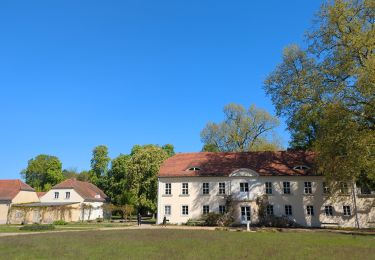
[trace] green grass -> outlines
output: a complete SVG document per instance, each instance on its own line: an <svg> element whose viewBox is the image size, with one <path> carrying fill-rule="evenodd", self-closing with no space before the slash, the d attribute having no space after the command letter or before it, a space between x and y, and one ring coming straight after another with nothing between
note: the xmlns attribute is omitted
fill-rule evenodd
<svg viewBox="0 0 375 260"><path fill-rule="evenodd" d="M96 231L42 234L8 237L0 237L0 250L2 259L74 259L78 257L83 259L161 259L290 259L374 259L375 253L375 236L356 236L321 232L283 233L260 232L254 233L218 231L155 229L153 230L140 230Z"/></svg>

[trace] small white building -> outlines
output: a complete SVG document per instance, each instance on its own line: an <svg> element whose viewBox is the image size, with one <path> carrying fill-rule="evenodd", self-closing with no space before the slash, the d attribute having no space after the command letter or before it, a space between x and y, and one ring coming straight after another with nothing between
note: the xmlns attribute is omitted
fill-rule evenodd
<svg viewBox="0 0 375 260"><path fill-rule="evenodd" d="M360 228L375 227L375 192L362 192L355 184L347 183L342 183L342 190L336 195L332 195L322 176L315 173L313 169L313 153L297 151L284 151L280 152L206 153L181 153L167 159L161 167L158 177L158 223L162 222L164 215L172 223L180 224L185 223L190 219L197 219L209 212L225 212L226 197L230 195L234 202L235 222L244 224L248 222L257 223L259 219L259 206L256 198L267 197L266 215L283 216L303 226L319 227L328 226L356 227L356 207L358 220Z"/></svg>
<svg viewBox="0 0 375 260"><path fill-rule="evenodd" d="M99 218L103 218L104 214L103 206L107 198L103 191L93 184L88 182L79 181L73 178L64 181L56 185L50 190L42 196L40 198L40 205L34 205L37 206L41 206L56 207L65 205L70 207L72 211L69 221L78 221L95 220ZM43 220L46 222L52 222L52 218L51 221Z"/></svg>

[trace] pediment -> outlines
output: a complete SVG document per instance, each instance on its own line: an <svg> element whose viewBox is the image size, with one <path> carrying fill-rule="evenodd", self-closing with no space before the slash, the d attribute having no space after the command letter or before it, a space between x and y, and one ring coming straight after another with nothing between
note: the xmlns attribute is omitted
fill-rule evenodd
<svg viewBox="0 0 375 260"><path fill-rule="evenodd" d="M229 176L232 177L258 177L259 175L258 173L253 170L245 168L240 168L242 169L238 169L232 172Z"/></svg>

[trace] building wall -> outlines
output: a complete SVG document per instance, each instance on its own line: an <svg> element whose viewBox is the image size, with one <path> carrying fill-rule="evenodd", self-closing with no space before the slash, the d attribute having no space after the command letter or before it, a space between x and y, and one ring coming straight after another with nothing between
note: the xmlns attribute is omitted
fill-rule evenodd
<svg viewBox="0 0 375 260"><path fill-rule="evenodd" d="M7 220L7 216L9 207L9 204L7 203L1 203L0 201L0 224L6 224Z"/></svg>
<svg viewBox="0 0 375 260"><path fill-rule="evenodd" d="M285 205L291 205L293 214L289 218L301 225L308 226L332 226L355 227L355 219L353 197L349 195L340 195L330 198L323 193L323 178L312 176L307 177L297 176L272 176L268 177L262 176L256 176L252 177L192 177L170 178L159 178L158 201L158 223L161 223L164 216L164 211L166 204L171 206L171 215L166 216L170 223L185 223L188 219L201 217L203 210L203 205L209 205L210 211L219 212L219 205L225 205L224 196L218 195L219 186L219 182L226 182L226 193L232 195L235 200L235 215L237 224L241 222L241 206L250 206L251 216L251 222L255 224L258 220L258 207L256 203L257 198L265 194L265 182L272 182L273 194L267 196L269 204L273 205L274 209L274 215L279 216L285 215ZM356 196L357 202L359 221L361 227L375 227L375 196ZM210 182L210 195L202 195L202 183ZM283 181L289 181L291 186L291 194L283 194ZM304 182L312 182L312 194L304 194ZM323 207L327 205L331 205L334 209L333 216L326 216ZM181 191L183 182L189 183L189 196L183 195ZM249 186L249 192L240 192L240 182L246 182ZM172 183L172 195L165 195L165 183ZM188 216L183 216L181 212L182 205L189 205L189 212ZM343 211L343 205L350 206L351 212L351 216L344 216ZM314 216L307 215L306 205L312 205L314 210Z"/></svg>
<svg viewBox="0 0 375 260"><path fill-rule="evenodd" d="M73 189L51 189L51 190L41 197L40 200L42 202L82 202L85 200ZM55 192L58 192L59 194L59 198L56 199L55 196ZM70 192L70 198L66 198L66 193L69 192Z"/></svg>
<svg viewBox="0 0 375 260"><path fill-rule="evenodd" d="M13 204L29 203L34 202L39 202L39 199L36 192L32 191L21 191L13 198L12 203Z"/></svg>

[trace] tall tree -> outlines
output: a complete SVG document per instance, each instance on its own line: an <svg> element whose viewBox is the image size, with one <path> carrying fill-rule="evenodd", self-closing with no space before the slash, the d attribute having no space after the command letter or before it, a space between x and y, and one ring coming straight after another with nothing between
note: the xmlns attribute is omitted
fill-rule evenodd
<svg viewBox="0 0 375 260"><path fill-rule="evenodd" d="M168 157L168 153L160 147L155 145L149 145L141 146L137 145L132 150L131 157L127 168L129 181L128 186L129 188L128 193L128 197L136 199L136 206L139 210L155 212L156 211L157 193L157 176L161 165Z"/></svg>
<svg viewBox="0 0 375 260"><path fill-rule="evenodd" d="M284 52L283 61L270 75L265 82L265 90L270 95L279 115L286 116L288 125L292 135L292 148L316 149L317 153L317 161L320 170L330 178L356 181L359 175L365 173L366 177L375 179L373 174L375 138L375 7L375 0L338 0L328 2L322 6L314 27L307 35L308 47L304 50L296 46L287 47Z"/></svg>
<svg viewBox="0 0 375 260"><path fill-rule="evenodd" d="M108 155L108 150L107 146L103 145L99 145L94 148L92 152L91 167L91 178L92 182L98 184L102 178L106 176L108 170L108 166L110 161L110 157Z"/></svg>
<svg viewBox="0 0 375 260"><path fill-rule="evenodd" d="M62 164L58 157L49 155L41 154L29 160L27 168L22 171L21 174L27 183L38 191L48 191L51 187L55 185L64 179L62 172Z"/></svg>
<svg viewBox="0 0 375 260"><path fill-rule="evenodd" d="M201 132L201 139L204 144L204 150L221 151L225 152L232 151L253 151L258 144L268 142L270 136L268 135L280 124L277 118L272 116L265 110L257 108L253 105L246 110L242 105L234 104L232 103L224 107L225 118L223 122L217 123L209 122Z"/></svg>

